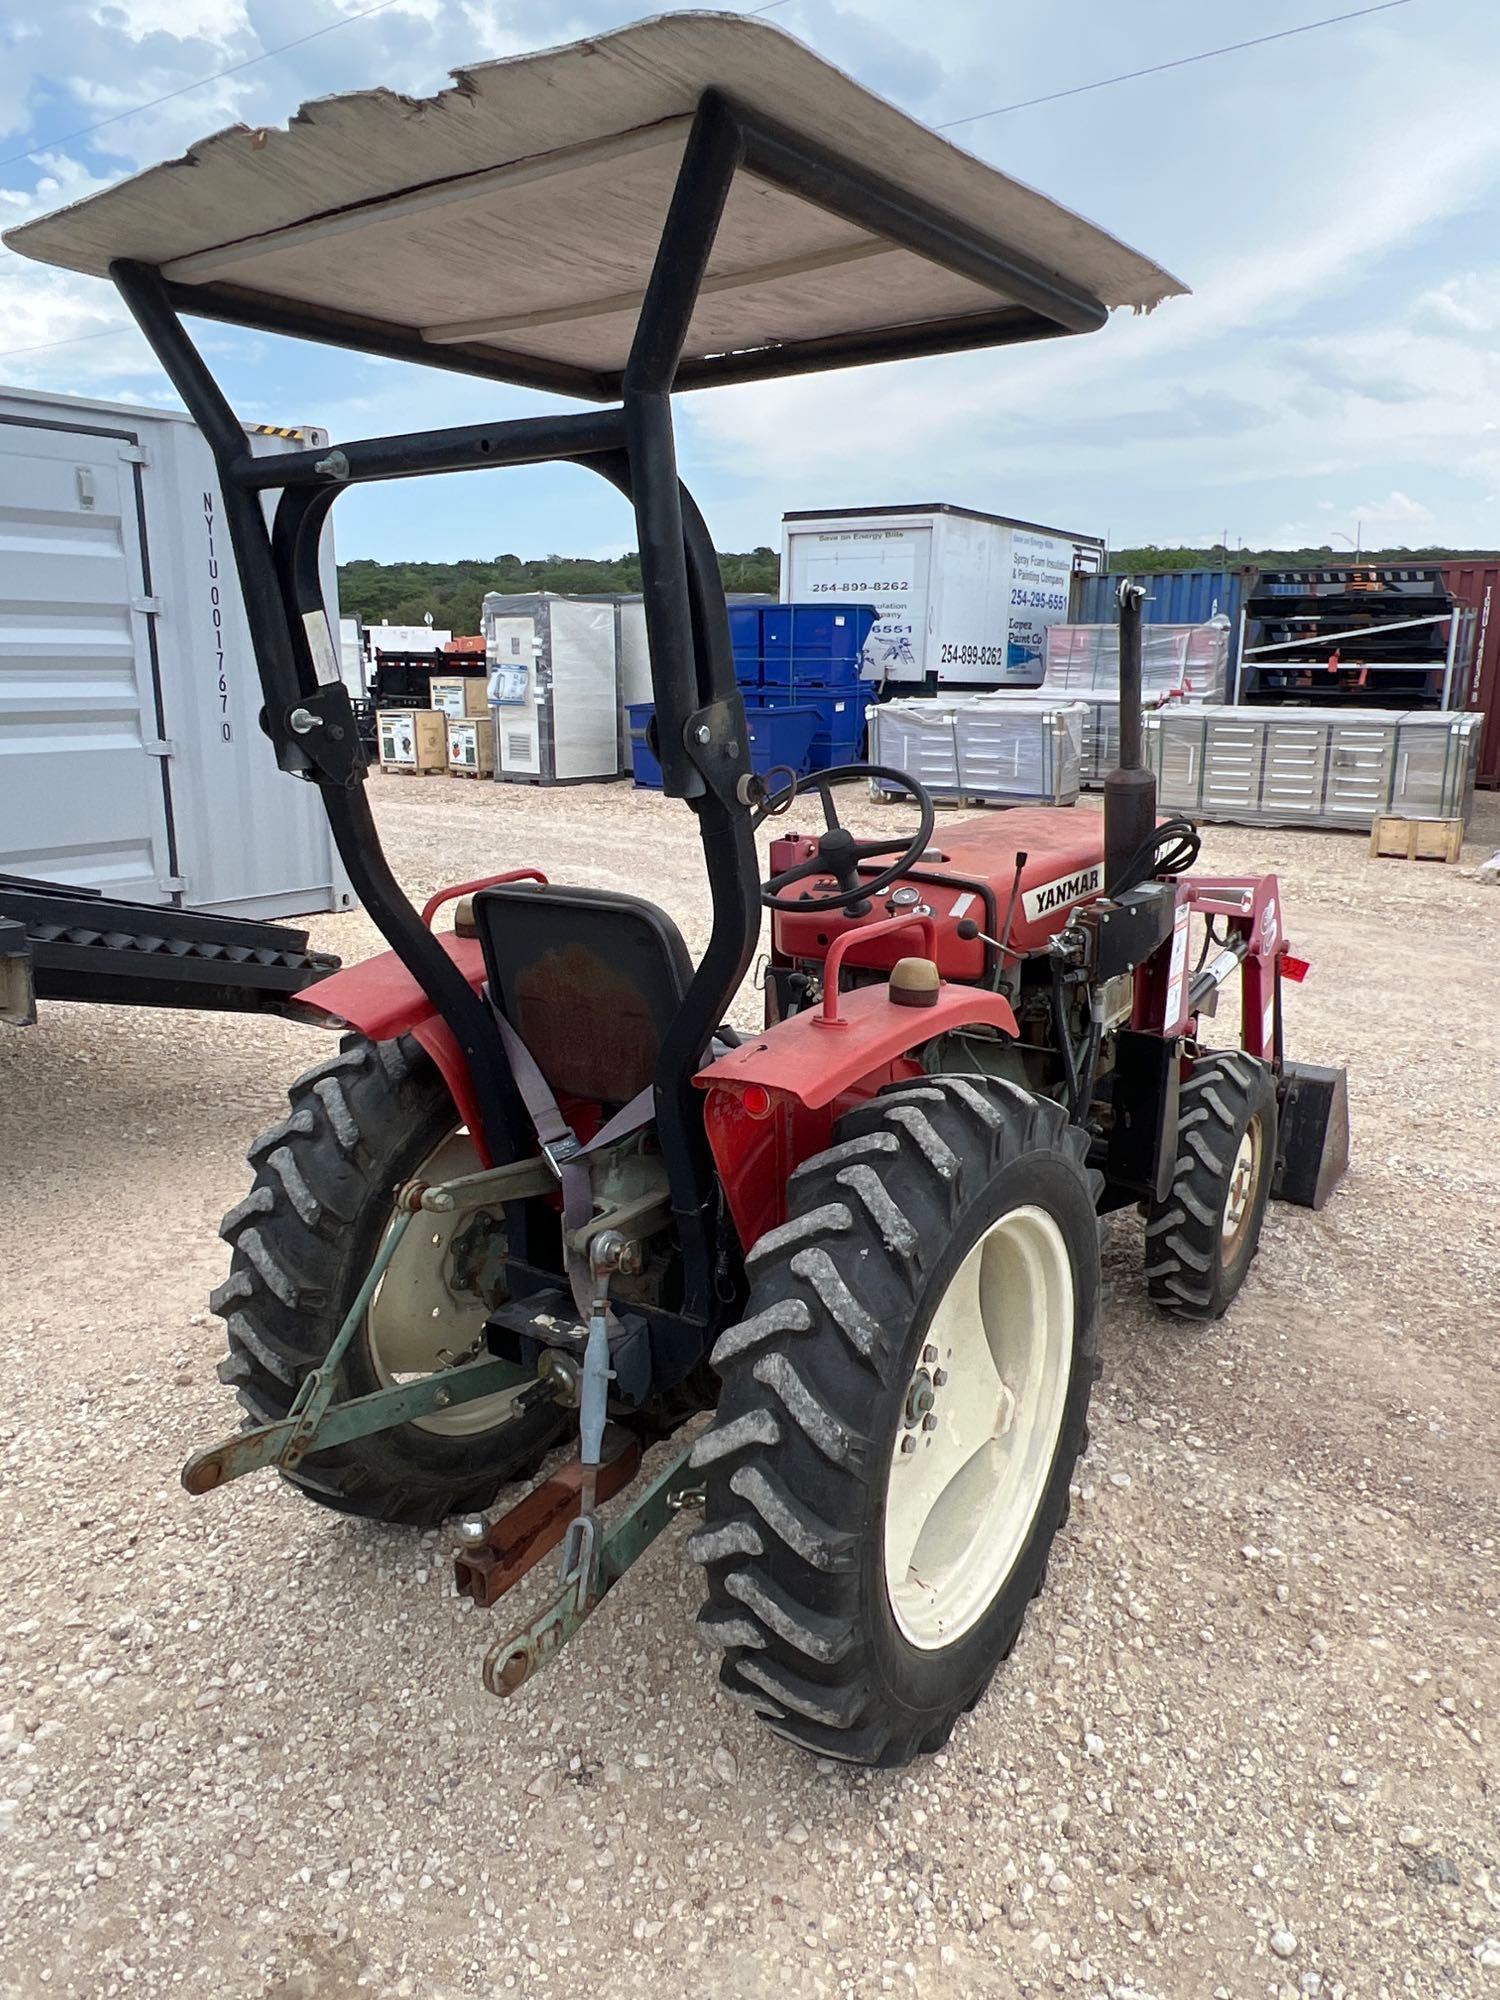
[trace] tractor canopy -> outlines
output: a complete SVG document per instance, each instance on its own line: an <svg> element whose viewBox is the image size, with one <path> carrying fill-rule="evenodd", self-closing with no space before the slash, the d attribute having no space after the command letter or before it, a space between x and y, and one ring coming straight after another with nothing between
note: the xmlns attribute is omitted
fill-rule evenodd
<svg viewBox="0 0 1500 2000"><path fill-rule="evenodd" d="M679 388L1093 330L1117 307L1146 311L1185 288L1161 268L1069 210L987 165L865 89L777 27L736 15L685 13L651 19L579 43L456 71L452 88L421 100L381 88L310 101L281 129L227 128L185 154L5 236L21 255L98 276L120 260L158 270L179 310L603 401L619 393L696 112L712 93L756 131L715 216L711 175L685 176L678 207L701 190L711 245L674 379Z"/></svg>

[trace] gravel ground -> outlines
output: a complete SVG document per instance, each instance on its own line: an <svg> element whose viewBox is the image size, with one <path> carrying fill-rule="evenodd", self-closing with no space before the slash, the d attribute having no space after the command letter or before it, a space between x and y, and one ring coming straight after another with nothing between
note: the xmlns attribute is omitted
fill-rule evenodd
<svg viewBox="0 0 1500 2000"><path fill-rule="evenodd" d="M217 1219L247 1186L242 1150L327 1038L284 1025L50 1006L38 1028L0 1038L0 1343L7 1379L0 1419L0 1994L356 1996L660 1992L663 1996L1078 1995L1080 2000L1500 1994L1496 1477L1500 892L1438 865L1371 862L1353 837L1209 829L1208 866L1280 871L1295 942L1314 970L1289 1003L1292 1052L1350 1065L1356 1163L1325 1213L1272 1208L1258 1265L1228 1320L1204 1329L1158 1318L1141 1298L1138 1222L1112 1226L1097 1421L1069 1525L1014 1659L942 1755L890 1776L807 1763L722 1697L691 1623L699 1590L675 1525L549 1672L505 1707L481 1691L479 1657L507 1612L478 1613L451 1595L452 1530L419 1538L323 1514L263 1474L195 1502L176 1483L182 1457L231 1422L206 1295L226 1269ZM372 787L397 868L413 891L531 859L582 882L647 890L702 943L704 898L688 813L622 787L556 792L389 778ZM317 940L355 959L375 943L362 915L318 921ZM1470 865L1500 843L1494 800L1475 823Z"/></svg>

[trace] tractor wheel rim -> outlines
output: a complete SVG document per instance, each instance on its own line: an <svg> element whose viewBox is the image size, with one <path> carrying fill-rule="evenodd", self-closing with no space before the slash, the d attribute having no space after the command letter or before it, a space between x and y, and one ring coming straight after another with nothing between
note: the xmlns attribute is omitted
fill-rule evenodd
<svg viewBox="0 0 1500 2000"><path fill-rule="evenodd" d="M1074 1341L1075 1297L1071 1262L1062 1230L1047 1211L1027 1204L999 1217L972 1246L933 1312L900 1410L887 1487L884 1529L885 1580L891 1611L904 1638L924 1652L947 1648L979 1622L1001 1592L1031 1534L1054 1464L1067 1401Z"/></svg>
<svg viewBox="0 0 1500 2000"><path fill-rule="evenodd" d="M1254 1193L1259 1176L1261 1141L1261 1122L1256 1118L1240 1138L1230 1174L1221 1224L1222 1252L1228 1257L1237 1246L1253 1204Z"/></svg>
<svg viewBox="0 0 1500 2000"><path fill-rule="evenodd" d="M449 1285L453 1237L473 1219L470 1215L445 1216L422 1213L410 1224L381 1281L366 1317L365 1334L370 1363L383 1387L409 1383L437 1371L474 1348L482 1333L487 1311L476 1293L459 1291ZM413 1428L452 1438L466 1438L493 1428L515 1414L511 1400L502 1393L413 1420ZM409 1177L430 1184L480 1171L481 1164L469 1132L462 1128L440 1141Z"/></svg>

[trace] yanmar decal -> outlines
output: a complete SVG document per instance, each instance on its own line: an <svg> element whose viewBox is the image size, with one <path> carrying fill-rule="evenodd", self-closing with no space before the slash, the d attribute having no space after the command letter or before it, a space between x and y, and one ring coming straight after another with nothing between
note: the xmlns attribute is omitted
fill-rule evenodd
<svg viewBox="0 0 1500 2000"><path fill-rule="evenodd" d="M1021 900L1027 919L1036 920L1099 891L1102 886L1103 864L1095 863L1085 868L1026 891Z"/></svg>

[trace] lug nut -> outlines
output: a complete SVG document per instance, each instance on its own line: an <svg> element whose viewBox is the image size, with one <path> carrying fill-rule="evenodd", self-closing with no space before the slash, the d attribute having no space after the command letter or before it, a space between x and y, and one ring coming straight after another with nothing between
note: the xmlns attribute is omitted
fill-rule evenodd
<svg viewBox="0 0 1500 2000"><path fill-rule="evenodd" d="M939 1351L936 1346L929 1344L924 1347L922 1358L924 1363L930 1365L939 1359Z"/></svg>
<svg viewBox="0 0 1500 2000"><path fill-rule="evenodd" d="M903 1454L911 1454L916 1450L917 1442L915 1435L908 1433L902 1437L900 1448Z"/></svg>
<svg viewBox="0 0 1500 2000"><path fill-rule="evenodd" d="M932 1379L934 1387L940 1389L946 1385L948 1378L948 1372L940 1367L934 1371Z"/></svg>
<svg viewBox="0 0 1500 2000"><path fill-rule="evenodd" d="M923 1419L922 1427L925 1432L934 1432L938 1426L938 1420L934 1414L928 1413Z"/></svg>

